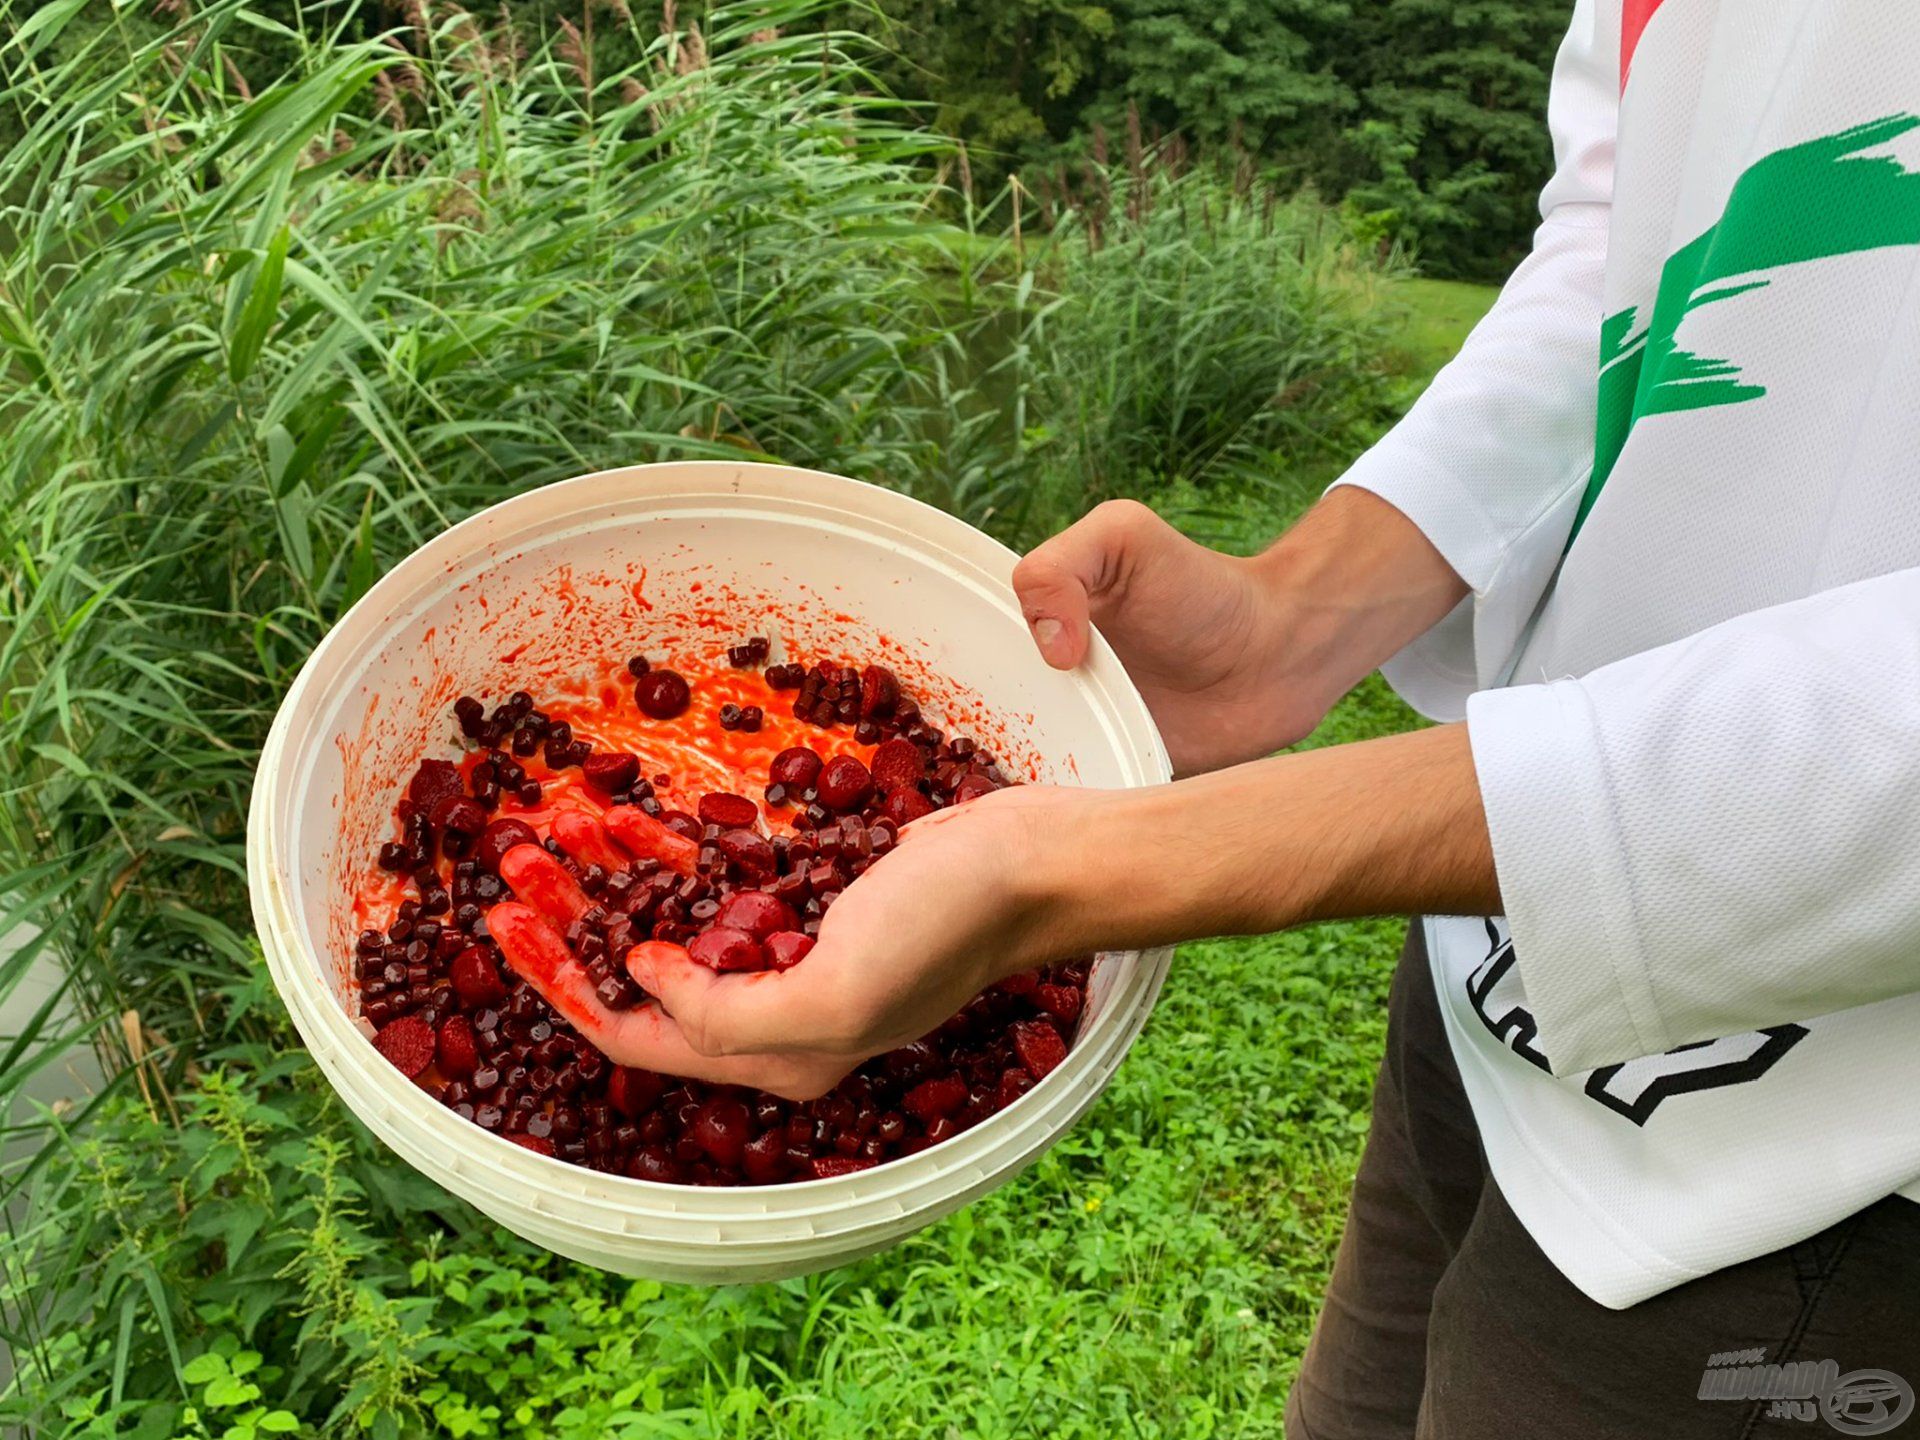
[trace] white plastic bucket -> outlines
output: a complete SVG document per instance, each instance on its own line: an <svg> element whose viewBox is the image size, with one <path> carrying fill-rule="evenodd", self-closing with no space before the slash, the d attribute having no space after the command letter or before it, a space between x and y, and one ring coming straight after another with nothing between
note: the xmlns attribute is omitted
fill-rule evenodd
<svg viewBox="0 0 1920 1440"><path fill-rule="evenodd" d="M1169 765L1145 706L1104 640L1073 675L1050 671L1035 654L1008 582L1014 554L957 519L893 492L818 472L764 464L701 462L641 466L589 475L516 497L471 518L418 549L373 587L315 650L286 696L265 744L248 819L248 867L254 913L270 972L312 1054L347 1106L406 1161L523 1237L572 1258L623 1273L710 1283L754 1281L810 1272L878 1251L1013 1177L1065 1131L1100 1092L1144 1022L1166 974L1170 951L1103 955L1095 966L1080 1032L1066 1060L1023 1098L958 1137L914 1155L842 1177L765 1187L693 1188L611 1176L536 1154L460 1119L400 1076L357 1029L348 969L355 926L348 898L369 870L400 790L422 753L447 753L452 698L516 689L531 668L553 673L573 659L714 646L728 612L766 606L732 633L774 633L777 656L889 659L938 723L962 723L1028 777L1101 787L1163 781Z"/></svg>

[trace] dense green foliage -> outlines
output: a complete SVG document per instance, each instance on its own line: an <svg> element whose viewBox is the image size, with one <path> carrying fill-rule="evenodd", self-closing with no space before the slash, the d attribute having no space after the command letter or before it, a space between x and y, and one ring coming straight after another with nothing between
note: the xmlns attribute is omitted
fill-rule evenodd
<svg viewBox="0 0 1920 1440"><path fill-rule="evenodd" d="M1240 146L1260 165L1350 203L1384 237L1416 246L1424 267L1436 273L1497 280L1512 267L1537 219L1533 201L1551 163L1544 116L1548 69L1572 8L1567 0L1289 0L1276 4L1247 0L998 0L976 5L944 0L878 0L901 58L885 72L900 93L934 103L942 126L1001 163L1044 169L1056 155L1084 153L1096 125L1119 135L1133 110L1149 136L1179 134L1201 148Z"/></svg>
<svg viewBox="0 0 1920 1440"><path fill-rule="evenodd" d="M1537 219L1535 198L1552 159L1544 119L1548 64L1571 6L1534 0L1390 0L1349 39L1356 62L1352 81L1361 104L1344 138L1344 174L1333 179L1356 209L1375 218L1387 233L1416 241L1425 267L1439 274L1501 279L1518 258Z"/></svg>
<svg viewBox="0 0 1920 1440"><path fill-rule="evenodd" d="M510 36L444 4L398 45L362 38L349 4L302 8L224 0L152 18L99 0L0 1L0 108L19 136L0 164L0 996L20 997L44 959L65 982L0 1049L6 1137L0 1315L17 1370L0 1421L36 1436L338 1434L562 1435L1270 1433L1322 1275L1366 1101L1393 928L1350 926L1190 951L1140 1050L1090 1119L1026 1178L892 1253L807 1282L714 1293L626 1282L529 1252L375 1147L298 1051L251 942L240 859L245 802L267 717L307 650L385 565L472 508L560 475L669 456L764 452L901 486L1023 544L1109 494L1142 494L1237 549L1255 544L1404 397L1386 274L1332 213L1213 170L1125 163L1083 174L1046 235L991 229L927 182L952 156L872 94L866 48L800 1L712 9L697 35L601 10L632 58L569 37L516 55ZM35 1113L25 1090L90 1038L115 1077L103 1095ZM1371 684L1327 728L1344 739L1405 721Z"/></svg>
<svg viewBox="0 0 1920 1440"><path fill-rule="evenodd" d="M1339 219L1313 203L1278 204L1271 192L1198 174L1177 175L1141 162L1129 170L1092 172L1053 217L1052 249L1039 268L1058 296L1008 358L1024 390L1025 449L1045 494L1071 496L1071 504L1043 506L1046 528L1100 500L1139 493L1142 476L1157 490L1174 483L1238 491L1272 478L1276 449L1295 467L1314 457L1347 456L1383 418L1389 390L1383 386L1382 271L1359 266Z"/></svg>

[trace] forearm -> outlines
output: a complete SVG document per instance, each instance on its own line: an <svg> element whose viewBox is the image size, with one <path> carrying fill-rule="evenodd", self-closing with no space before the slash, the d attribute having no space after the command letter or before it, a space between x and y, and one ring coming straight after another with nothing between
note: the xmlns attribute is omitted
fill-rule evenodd
<svg viewBox="0 0 1920 1440"><path fill-rule="evenodd" d="M1495 914L1502 908L1465 725L1449 725L1389 738L1266 759L1168 785L1092 796L1077 825L1040 839L1046 850L1035 857L1036 883L1051 892L1044 946L1062 953L1163 944L1210 935L1265 932L1315 920L1374 914L1448 913Z"/></svg>

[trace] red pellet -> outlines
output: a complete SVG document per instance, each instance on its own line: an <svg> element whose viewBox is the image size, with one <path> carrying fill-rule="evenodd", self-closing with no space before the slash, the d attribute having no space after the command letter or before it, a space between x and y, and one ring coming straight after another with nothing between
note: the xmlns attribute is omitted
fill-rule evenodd
<svg viewBox="0 0 1920 1440"><path fill-rule="evenodd" d="M902 1100L902 1107L910 1114L924 1122L956 1114L965 1105L968 1095L967 1082L956 1073L921 1082L907 1092Z"/></svg>
<svg viewBox="0 0 1920 1440"><path fill-rule="evenodd" d="M816 941L808 935L791 931L783 931L767 937L763 944L771 969L784 971L800 963L815 946Z"/></svg>
<svg viewBox="0 0 1920 1440"><path fill-rule="evenodd" d="M789 1146L782 1130L772 1128L757 1136L743 1147L742 1158L743 1172L748 1183L757 1185L775 1183L787 1176L792 1166L788 1156Z"/></svg>
<svg viewBox="0 0 1920 1440"><path fill-rule="evenodd" d="M975 774L967 776L960 780L954 792L955 803L964 803L981 797L1001 788L985 776Z"/></svg>
<svg viewBox="0 0 1920 1440"><path fill-rule="evenodd" d="M501 860L508 851L521 844L538 844L540 838L533 827L518 819L499 819L486 826L474 848L472 857L478 865L487 870L497 872Z"/></svg>
<svg viewBox="0 0 1920 1440"><path fill-rule="evenodd" d="M1084 996L1079 988L1064 985L1042 984L1035 987L1033 994L1035 1004L1047 1013L1061 1020L1070 1022L1076 1020L1081 1012Z"/></svg>
<svg viewBox="0 0 1920 1440"><path fill-rule="evenodd" d="M630 789L639 776L639 758L633 754L614 752L592 754L582 766L583 777L590 786L603 793L611 795Z"/></svg>
<svg viewBox="0 0 1920 1440"><path fill-rule="evenodd" d="M815 750L805 747L790 747L777 755L769 767L770 782L781 785L789 792L797 793L814 784L822 768L822 758Z"/></svg>
<svg viewBox="0 0 1920 1440"><path fill-rule="evenodd" d="M697 962L717 971L756 971L766 968L765 950L748 933L725 926L714 926L695 936L687 947L689 956Z"/></svg>
<svg viewBox="0 0 1920 1440"><path fill-rule="evenodd" d="M927 797L912 789L900 789L887 796L882 808L885 818L893 822L896 826L903 827L913 821L933 812L936 807Z"/></svg>
<svg viewBox="0 0 1920 1440"><path fill-rule="evenodd" d="M487 812L477 801L463 794L456 793L443 798L434 805L430 818L433 828L445 834L474 839L482 833L487 823Z"/></svg>
<svg viewBox="0 0 1920 1440"><path fill-rule="evenodd" d="M896 737L883 742L875 749L870 768L874 784L884 793L916 784L926 773L925 755L920 747L905 739Z"/></svg>
<svg viewBox="0 0 1920 1440"><path fill-rule="evenodd" d="M651 1108L668 1086L665 1078L651 1071L622 1066L612 1067L607 1084L608 1103L628 1118L638 1118Z"/></svg>
<svg viewBox="0 0 1920 1440"><path fill-rule="evenodd" d="M770 841L753 830L736 828L723 831L717 841L720 852L749 878L756 881L772 880L777 869L777 853Z"/></svg>
<svg viewBox="0 0 1920 1440"><path fill-rule="evenodd" d="M492 954L487 946L473 945L456 954L450 969L450 981L456 997L466 1007L476 1010L499 1004L507 998L508 992Z"/></svg>
<svg viewBox="0 0 1920 1440"><path fill-rule="evenodd" d="M861 673L859 714L864 719L882 718L893 714L900 698L899 684L892 671L883 666L867 665Z"/></svg>
<svg viewBox="0 0 1920 1440"><path fill-rule="evenodd" d="M714 919L715 926L728 927L743 932L763 944L777 932L791 932L799 922L792 907L774 895L762 891L744 890L736 892L721 903Z"/></svg>
<svg viewBox="0 0 1920 1440"><path fill-rule="evenodd" d="M469 1020L464 1015L453 1015L442 1022L437 1037L436 1060L441 1073L451 1080L464 1080L470 1078L478 1064L479 1058L474 1030Z"/></svg>
<svg viewBox="0 0 1920 1440"><path fill-rule="evenodd" d="M730 1169L739 1165L752 1132L750 1115L743 1102L730 1096L717 1096L701 1105L689 1129L689 1137L715 1163Z"/></svg>
<svg viewBox="0 0 1920 1440"><path fill-rule="evenodd" d="M635 686L635 700L641 711L651 718L658 720L673 719L687 710L691 699L691 690L685 678L670 669L654 669L639 678Z"/></svg>
<svg viewBox="0 0 1920 1440"><path fill-rule="evenodd" d="M408 784L408 797L418 813L429 814L440 801L460 795L465 788L457 766L445 760L428 759L422 761Z"/></svg>
<svg viewBox="0 0 1920 1440"><path fill-rule="evenodd" d="M1016 1022L1011 1028L1015 1048L1027 1070L1037 1079L1042 1079L1066 1058L1067 1050L1064 1042L1052 1025L1038 1021Z"/></svg>
<svg viewBox="0 0 1920 1440"><path fill-rule="evenodd" d="M816 790L821 804L831 810L843 813L859 809L873 793L873 780L867 766L855 756L841 755L826 763L816 783Z"/></svg>

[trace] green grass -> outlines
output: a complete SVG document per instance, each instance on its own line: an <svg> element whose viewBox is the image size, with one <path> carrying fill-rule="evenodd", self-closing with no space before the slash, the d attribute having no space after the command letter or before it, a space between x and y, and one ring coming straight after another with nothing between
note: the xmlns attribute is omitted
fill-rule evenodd
<svg viewBox="0 0 1920 1440"><path fill-rule="evenodd" d="M1483 317L1499 293L1499 287L1469 282L1412 277L1396 286L1396 297L1406 308L1407 317L1396 344L1404 352L1409 372L1425 378L1451 358L1468 331Z"/></svg>

